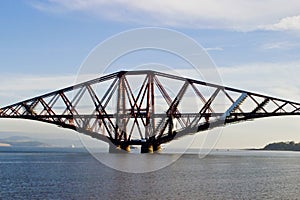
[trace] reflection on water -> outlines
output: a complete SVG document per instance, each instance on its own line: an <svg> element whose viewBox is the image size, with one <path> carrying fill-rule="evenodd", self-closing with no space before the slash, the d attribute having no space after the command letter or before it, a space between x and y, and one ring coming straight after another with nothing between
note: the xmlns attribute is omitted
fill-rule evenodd
<svg viewBox="0 0 300 200"><path fill-rule="evenodd" d="M184 155L171 165L158 171L138 174L121 172L107 167L88 154L79 152L71 153L47 152L24 153L0 153L0 199L249 199L299 199L300 191L300 152L274 152L252 151L215 151L204 159L199 159L198 154L190 154ZM153 165L153 159L157 163L176 158L175 154L154 155L143 155L140 159L145 163L144 167L148 165ZM112 154L114 162L119 159L118 164L122 165L127 162L138 170L140 166L135 166L130 156L121 154ZM100 156L106 156L109 161L109 155L104 153Z"/></svg>
<svg viewBox="0 0 300 200"><path fill-rule="evenodd" d="M93 156L107 166L111 168L115 169L119 171L133 173L143 173L155 171L159 170L167 166L168 166L177 160L181 155L182 154L169 154L167 155L163 154L159 155L155 154L116 154L100 153L96 153L98 154L93 154Z"/></svg>

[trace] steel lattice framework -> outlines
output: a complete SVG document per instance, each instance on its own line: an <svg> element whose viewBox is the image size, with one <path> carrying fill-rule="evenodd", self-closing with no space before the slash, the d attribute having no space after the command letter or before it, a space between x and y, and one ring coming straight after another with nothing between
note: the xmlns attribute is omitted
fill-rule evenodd
<svg viewBox="0 0 300 200"><path fill-rule="evenodd" d="M300 103L284 100L250 92L172 75L153 71L121 71L33 98L1 108L0 113L0 118L20 118L40 121L57 125L64 128L72 129L98 139L111 143L124 150L129 150L129 145L141 145L143 153L159 149L161 144L171 141L176 137L180 137L187 134L191 134L227 124L234 123L257 118L288 115L300 115Z"/></svg>

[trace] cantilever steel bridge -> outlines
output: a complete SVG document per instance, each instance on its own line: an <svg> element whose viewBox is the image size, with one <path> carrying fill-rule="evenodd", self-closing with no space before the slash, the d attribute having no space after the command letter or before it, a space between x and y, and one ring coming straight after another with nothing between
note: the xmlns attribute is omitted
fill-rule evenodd
<svg viewBox="0 0 300 200"><path fill-rule="evenodd" d="M232 123L266 117L290 115L300 115L300 103L290 101L223 86L190 79L159 72L145 70L143 71L121 71L43 95L4 107L0 109L0 118L17 118L34 120L54 124L64 128L72 129L103 141L110 143L110 151L121 149L129 151L131 145L140 145L142 153L152 152L160 149L160 145L176 138Z"/></svg>

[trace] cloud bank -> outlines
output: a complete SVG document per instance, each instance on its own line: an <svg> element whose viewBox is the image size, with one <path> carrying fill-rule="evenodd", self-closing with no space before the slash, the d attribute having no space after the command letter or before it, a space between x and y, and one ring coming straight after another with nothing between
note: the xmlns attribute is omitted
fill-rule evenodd
<svg viewBox="0 0 300 200"><path fill-rule="evenodd" d="M1 82L0 89L0 100L1 98L0 107L1 107L36 96L40 95L72 85L73 85L76 79L76 76L72 75L61 76L57 75L58 76L37 75L33 75L16 74L12 75L3 75Z"/></svg>
<svg viewBox="0 0 300 200"><path fill-rule="evenodd" d="M300 29L300 15L296 16L288 17L281 19L278 23L272 24L274 25L265 26L265 29L270 30L282 30L282 31L286 30L290 30L299 31Z"/></svg>
<svg viewBox="0 0 300 200"><path fill-rule="evenodd" d="M62 12L78 12L96 16L102 19L106 19L114 21L120 21L145 25L198 28L226 29L244 31L261 29L272 30L300 30L300 1L296 0L283 1L273 0L267 0L263 1L257 0L241 0L237 1L233 0L190 0L184 2L180 0L154 0L150 1L140 0L60 0L47 0L42 2L38 1L34 2L33 6L38 9L43 11Z"/></svg>
<svg viewBox="0 0 300 200"><path fill-rule="evenodd" d="M272 63L252 63L238 66L224 67L219 69L220 74L223 80L224 85L238 88L267 95L297 102L300 102L300 84L298 76L300 73L300 62L294 62Z"/></svg>
<svg viewBox="0 0 300 200"><path fill-rule="evenodd" d="M253 63L237 66L218 67L217 69L224 85L229 87L238 88L267 95L294 101L300 102L300 84L299 80L300 68L300 61L293 62L273 63ZM16 75L12 76L3 76L2 83L0 86L0 100L1 98L0 107L35 96L66 87L74 84L78 78L74 75L66 76L36 76ZM185 74L184 77L195 78L195 70L182 69L184 70L176 70L181 74ZM214 83L214 80L203 80L210 82Z"/></svg>

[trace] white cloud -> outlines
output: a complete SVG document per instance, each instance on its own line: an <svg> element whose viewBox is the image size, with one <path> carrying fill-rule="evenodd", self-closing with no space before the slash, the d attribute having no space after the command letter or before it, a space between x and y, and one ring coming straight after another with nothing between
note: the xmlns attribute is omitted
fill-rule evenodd
<svg viewBox="0 0 300 200"><path fill-rule="evenodd" d="M215 75L207 76L207 78L220 76L224 85L227 86L264 94L281 98L300 102L300 83L299 79L300 69L300 61L293 62L273 63L253 63L237 66L218 67L217 70L220 75ZM40 76L18 75L14 74L14 76L8 75L2 77L0 88L1 107L4 104L8 104L31 97L69 86L74 84L78 77L73 75L65 76ZM195 70L181 70L177 69L178 75L183 74L187 77L197 79L201 79L195 72ZM220 84L213 79L206 80L202 79L202 80L218 84ZM213 69L211 73L210 71L201 72L209 75L212 73L217 73ZM163 71L167 73L171 72Z"/></svg>
<svg viewBox="0 0 300 200"><path fill-rule="evenodd" d="M63 12L76 11L94 15L111 20L118 21L135 22L144 25L165 25L179 27L210 28L220 28L240 30L256 30L254 29L285 30L294 29L299 26L298 17L290 17L299 15L300 11L300 1L296 0L290 0L287 5L287 1L269 0L262 1L258 0L241 0L237 1L233 0L225 0L221 1L215 0L190 0L184 2L180 0L154 0L150 1L136 0L71 0L49 0L44 3L38 2L33 4L36 9ZM278 23L281 18L282 20Z"/></svg>
<svg viewBox="0 0 300 200"><path fill-rule="evenodd" d="M288 17L286 17L280 20L279 22L272 25L266 26L265 29L270 30L300 30L300 15L296 16Z"/></svg>
<svg viewBox="0 0 300 200"><path fill-rule="evenodd" d="M300 44L299 43L284 41L280 41L282 42L276 42L263 44L261 47L261 49L266 50L271 50L275 49L284 50L293 49L291 48L299 47Z"/></svg>
<svg viewBox="0 0 300 200"><path fill-rule="evenodd" d="M209 47L207 48L203 48L207 51L221 51L225 50L221 47Z"/></svg>

